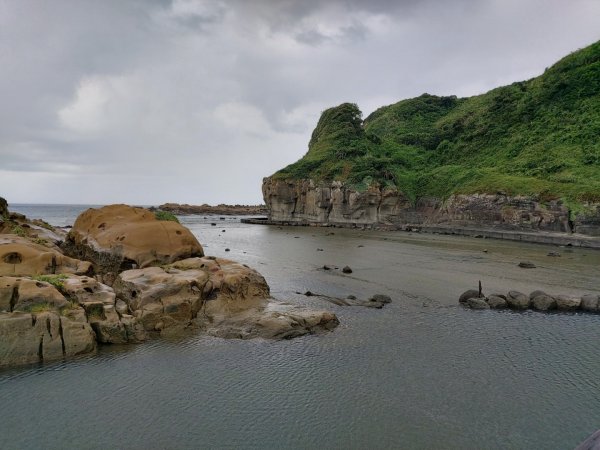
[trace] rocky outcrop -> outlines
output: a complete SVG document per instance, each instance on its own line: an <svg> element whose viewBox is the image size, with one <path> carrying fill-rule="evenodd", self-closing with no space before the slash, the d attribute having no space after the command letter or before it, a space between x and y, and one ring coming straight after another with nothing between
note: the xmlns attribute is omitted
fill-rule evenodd
<svg viewBox="0 0 600 450"><path fill-rule="evenodd" d="M212 335L231 338L288 338L334 328L339 323L335 315L324 311L307 311L270 299L268 285L262 276L254 270L229 260L206 257L186 259L162 268L154 267L125 271L119 275L114 285L117 295L125 301L134 316L147 331L158 331L162 334L175 332L187 328L199 328Z"/></svg>
<svg viewBox="0 0 600 450"><path fill-rule="evenodd" d="M444 201L433 198L423 198L414 203L397 189L372 185L361 192L335 181L327 184L319 184L309 180L284 180L273 178L264 178L262 187L263 195L269 211L269 219L273 221L349 226L385 226L399 228L408 225L441 225L491 227L502 229L565 232L575 231L586 234L600 233L600 212L577 216L574 223L569 223L569 209L558 200L543 201L538 198L522 196L512 197L502 193L490 194L454 195ZM593 210L591 205L588 210Z"/></svg>
<svg viewBox="0 0 600 450"><path fill-rule="evenodd" d="M92 352L96 349L96 336L87 320L84 309L75 302L68 300L52 285L46 282L26 278L0 277L0 367L66 358Z"/></svg>
<svg viewBox="0 0 600 450"><path fill-rule="evenodd" d="M186 228L174 221L162 221L157 219L154 213L148 210L124 205L111 205L96 209L88 209L78 217L72 229L67 236L64 246L65 253L77 258L91 261L96 271L103 274L111 273L116 274L121 271L133 268L143 268L153 265L168 264L178 260L195 256L203 256L203 249L193 234Z"/></svg>
<svg viewBox="0 0 600 450"><path fill-rule="evenodd" d="M0 275L8 275L21 276L47 274L85 274L91 272L91 263L68 257L51 248L41 244L37 244L26 238L11 234L0 234Z"/></svg>
<svg viewBox="0 0 600 450"><path fill-rule="evenodd" d="M213 206L207 204L199 205L195 205L171 203L167 203L159 206L158 209L180 215L204 214L223 215L267 215L267 209L265 205L231 205L221 204Z"/></svg>

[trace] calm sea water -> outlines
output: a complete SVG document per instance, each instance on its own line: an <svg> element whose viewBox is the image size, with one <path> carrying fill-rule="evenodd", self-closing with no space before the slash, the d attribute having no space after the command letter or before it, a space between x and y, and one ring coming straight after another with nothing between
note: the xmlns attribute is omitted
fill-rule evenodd
<svg viewBox="0 0 600 450"><path fill-rule="evenodd" d="M599 292L600 252L561 248L562 258L547 258L550 247L488 240L312 228L285 228L244 225L236 218L191 216L180 218L198 237L208 254L235 259L256 268L267 278L275 297L295 304L335 311L342 323L333 333L279 342L261 340L239 341L196 336L177 340L159 340L135 346L104 346L97 356L0 372L0 447L9 449L36 448L132 448L136 449L247 448L571 449L600 426L600 315L552 314L465 310L455 305L458 295L481 280L486 291L516 289L526 292L539 288L558 293ZM323 294L364 298L377 292L391 295L394 302L382 310L335 306L315 297L304 297L294 292L308 290ZM82 207L10 205L12 209L60 225L71 224ZM524 270L515 266L522 258L536 262L537 270ZM324 264L334 267L352 266L353 274L321 270Z"/></svg>

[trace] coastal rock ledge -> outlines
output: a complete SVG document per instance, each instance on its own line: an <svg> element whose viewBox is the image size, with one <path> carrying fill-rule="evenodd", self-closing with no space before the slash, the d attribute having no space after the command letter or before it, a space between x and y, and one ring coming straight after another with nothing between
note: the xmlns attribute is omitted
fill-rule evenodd
<svg viewBox="0 0 600 450"><path fill-rule="evenodd" d="M399 229L409 225L444 225L462 227L481 227L523 231L574 232L589 236L600 236L600 204L585 204L585 212L572 213L560 200L544 201L536 196L510 196L503 193L488 194L452 195L446 200L432 197L419 199L415 203L397 189L388 187L382 188L375 184L359 191L338 181L318 183L310 179L281 179L274 177L263 178L262 191L269 212L269 220L273 222L343 226L378 226Z"/></svg>
<svg viewBox="0 0 600 450"><path fill-rule="evenodd" d="M93 353L100 344L117 344L140 343L154 336L177 335L190 332L203 332L217 337L247 339L251 338L284 339L331 330L340 324L335 314L325 311L311 311L273 299L265 278L248 266L224 259L204 255L201 246L191 232L178 223L159 220L149 211L124 205L113 205L97 209L89 209L80 216L64 244L64 254L54 249L59 242L48 243L47 247L29 241L27 237L0 233L0 368L24 364L70 358Z"/></svg>

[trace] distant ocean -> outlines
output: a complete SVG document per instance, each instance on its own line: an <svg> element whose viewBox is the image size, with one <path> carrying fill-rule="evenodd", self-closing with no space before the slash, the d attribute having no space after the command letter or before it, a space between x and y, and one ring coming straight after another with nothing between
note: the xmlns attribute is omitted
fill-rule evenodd
<svg viewBox="0 0 600 450"><path fill-rule="evenodd" d="M72 225L79 214L89 208L96 207L100 205L73 205L51 204L9 204L9 211L26 215L30 219L42 219L54 226L59 226L63 227Z"/></svg>

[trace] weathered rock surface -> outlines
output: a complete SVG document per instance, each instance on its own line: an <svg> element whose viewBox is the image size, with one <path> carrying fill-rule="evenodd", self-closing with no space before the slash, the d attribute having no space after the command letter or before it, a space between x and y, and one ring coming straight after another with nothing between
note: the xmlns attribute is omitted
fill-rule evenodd
<svg viewBox="0 0 600 450"><path fill-rule="evenodd" d="M339 323L335 315L322 311L306 311L271 299L267 283L259 273L243 265L224 259L204 257L182 260L163 268L153 267L122 272L113 285L118 297L124 300L133 314L148 331L168 332L172 329L195 327L203 329L210 334L221 337L250 338L254 337L275 338L289 338L322 330L332 329Z"/></svg>
<svg viewBox="0 0 600 450"><path fill-rule="evenodd" d="M77 258L92 261L97 272L104 273L115 273L136 267L143 268L153 265L167 264L178 260L196 256L203 256L203 249L193 234L177 222L157 220L154 213L145 209L122 205L111 205L96 209L88 209L79 216L67 237L64 247L66 253Z"/></svg>
<svg viewBox="0 0 600 450"><path fill-rule="evenodd" d="M471 227L490 227L513 230L536 230L562 232L574 231L588 235L600 235L600 205L590 204L587 208L588 213L578 215L573 223L569 224L569 210L560 200L542 201L536 197L516 196L512 197L501 193L491 194L453 195L445 201L434 198L422 198L414 204L401 192L395 189L370 186L364 191L359 192L337 181L322 184L309 180L285 180L269 177L263 179L262 191L265 202L269 210L269 219L273 221L352 226L356 225L389 226L400 228L406 225L447 225Z"/></svg>
<svg viewBox="0 0 600 450"><path fill-rule="evenodd" d="M91 263L68 257L51 248L31 242L29 239L12 234L0 234L0 276L5 275L22 276L48 274L65 273L82 274L89 273L91 269Z"/></svg>
<svg viewBox="0 0 600 450"><path fill-rule="evenodd" d="M581 297L581 301L580 305L582 310L592 312L600 312L600 296L592 294L586 294Z"/></svg>
<svg viewBox="0 0 600 450"><path fill-rule="evenodd" d="M576 310L580 307L581 299L573 296L565 295L558 295L556 298L557 309L562 310Z"/></svg>
<svg viewBox="0 0 600 450"><path fill-rule="evenodd" d="M467 299L466 304L472 309L490 309L490 305L487 302L485 298L473 297Z"/></svg>
<svg viewBox="0 0 600 450"><path fill-rule="evenodd" d="M491 309L501 309L509 307L506 300L506 296L499 294L493 294L488 297L488 303Z"/></svg>

